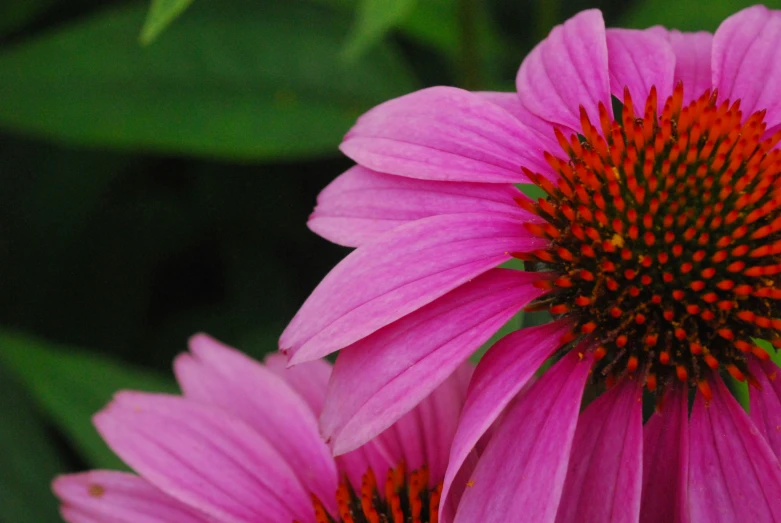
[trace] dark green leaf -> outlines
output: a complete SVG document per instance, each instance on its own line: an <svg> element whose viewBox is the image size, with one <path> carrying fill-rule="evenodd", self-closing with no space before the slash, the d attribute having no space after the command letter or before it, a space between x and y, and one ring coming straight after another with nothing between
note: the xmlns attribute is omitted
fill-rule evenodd
<svg viewBox="0 0 781 523"><path fill-rule="evenodd" d="M19 29L27 23L39 15L53 4L55 0L25 0L21 1L7 1L0 3L0 35L8 33Z"/></svg>
<svg viewBox="0 0 781 523"><path fill-rule="evenodd" d="M697 2L685 2L678 0L656 0L652 1L636 2L623 18L622 26L637 28L644 28L656 25L661 25L671 28L689 31L703 30L714 31L724 19L743 8L756 4L754 0L712 0L707 3L707 7ZM763 3L770 8L781 8L781 0L770 0Z"/></svg>
<svg viewBox="0 0 781 523"><path fill-rule="evenodd" d="M344 65L338 54L349 24L347 12L336 15L327 9L293 2L232 2L199 2L154 45L140 49L135 35L145 15L142 6L113 11L18 47L0 57L0 125L26 132L87 145L177 152L248 159L296 157L335 153L338 142L360 113L378 103L416 88L399 56L386 46L377 46L360 61Z"/></svg>
<svg viewBox="0 0 781 523"><path fill-rule="evenodd" d="M416 3L416 0L361 0L359 4L355 22L352 28L344 51L345 57L349 60L353 60L361 56L374 44L380 41L385 34L408 15Z"/></svg>
<svg viewBox="0 0 781 523"><path fill-rule="evenodd" d="M13 333L0 332L0 359L28 390L39 406L94 468L122 468L121 462L107 447L91 424L92 415L104 407L118 389L128 389L163 392L176 391L172 381L137 369L125 367L105 357L47 343L40 340Z"/></svg>
<svg viewBox="0 0 781 523"><path fill-rule="evenodd" d="M140 39L141 43L146 45L154 41L165 28L171 23L191 4L193 0L152 0L148 13L141 31Z"/></svg>
<svg viewBox="0 0 781 523"><path fill-rule="evenodd" d="M50 483L54 476L67 468L59 457L42 421L35 411L35 406L24 390L7 370L0 366L0 420L0 446L3 450L3 457L0 461L0 520L15 523L38 523L58 521L57 502L50 490Z"/></svg>

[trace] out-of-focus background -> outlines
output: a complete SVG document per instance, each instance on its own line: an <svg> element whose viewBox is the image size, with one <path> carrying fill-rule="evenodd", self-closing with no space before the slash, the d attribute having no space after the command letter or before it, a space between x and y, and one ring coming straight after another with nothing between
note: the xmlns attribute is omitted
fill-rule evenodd
<svg viewBox="0 0 781 523"><path fill-rule="evenodd" d="M444 84L474 89L512 90L517 66L528 51L555 25L583 8L601 7L609 26L647 27L658 24L689 30L714 30L724 18L750 1L634 0L193 0L2 0L0 14L0 523L46 523L60 520L48 484L54 474L94 467L122 467L94 432L89 419L120 388L175 391L170 364L194 331L205 331L257 357L276 349L277 336L308 293L347 250L322 241L305 227L319 190L350 165L336 150L341 137L360 113L380 102L425 86Z"/></svg>

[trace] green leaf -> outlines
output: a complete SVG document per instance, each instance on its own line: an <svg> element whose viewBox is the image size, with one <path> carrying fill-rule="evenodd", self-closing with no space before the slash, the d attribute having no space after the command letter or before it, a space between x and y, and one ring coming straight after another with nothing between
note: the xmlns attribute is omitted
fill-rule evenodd
<svg viewBox="0 0 781 523"><path fill-rule="evenodd" d="M0 366L0 417L3 421L0 425L0 446L3 450L3 457L0 461L0 514L3 521L18 523L37 523L58 521L57 501L50 491L50 483L53 477L67 468L60 458L41 418L35 411L35 406L24 390L7 370Z"/></svg>
<svg viewBox="0 0 781 523"><path fill-rule="evenodd" d="M349 61L354 60L362 55L374 44L380 41L385 34L407 16L415 5L416 0L361 0L359 4L356 19L351 29L344 51L345 58Z"/></svg>
<svg viewBox="0 0 781 523"><path fill-rule="evenodd" d="M193 0L152 0L148 13L143 25L140 36L140 42L145 45L149 44L157 38L161 32L179 16L191 4Z"/></svg>
<svg viewBox="0 0 781 523"><path fill-rule="evenodd" d="M54 3L54 0L18 0L16 1L7 1L0 3L0 35L4 35L19 29L40 15Z"/></svg>
<svg viewBox="0 0 781 523"><path fill-rule="evenodd" d="M656 25L661 25L671 28L687 31L705 30L714 31L725 18L746 7L756 4L755 0L712 0L707 3L707 8L703 8L703 4L695 2L685 2L678 0L656 0L652 1L635 2L624 16L620 26L639 28L644 28ZM769 0L763 3L770 8L781 8L781 0Z"/></svg>
<svg viewBox="0 0 781 523"><path fill-rule="evenodd" d="M136 32L144 17L143 7L137 6L109 12L25 44L0 56L0 125L15 130L78 144L138 150L153 150L253 160L302 157L336 153L336 147L357 116L376 104L415 89L416 85L399 56L386 45L377 46L361 60L344 65L338 53L349 24L348 13L334 13L325 8L293 2L198 2L154 45L142 48L137 45Z"/></svg>
<svg viewBox="0 0 781 523"><path fill-rule="evenodd" d="M33 338L13 333L0 332L0 360L28 390L41 409L64 434L74 447L81 452L93 468L126 468L101 439L91 423L92 416L106 405L116 391L123 389L141 390L155 392L175 392L176 388L172 381L150 373L124 366L108 358L49 343Z"/></svg>

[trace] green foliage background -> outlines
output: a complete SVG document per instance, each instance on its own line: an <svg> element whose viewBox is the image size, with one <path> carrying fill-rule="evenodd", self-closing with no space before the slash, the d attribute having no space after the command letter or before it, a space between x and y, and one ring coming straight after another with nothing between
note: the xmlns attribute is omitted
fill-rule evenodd
<svg viewBox="0 0 781 523"><path fill-rule="evenodd" d="M336 150L341 137L360 113L382 101L428 85L445 84L477 89L510 90L521 58L557 23L586 7L602 7L609 26L645 27L658 24L685 29L715 29L720 20L749 2L674 0L330 0L136 0L7 0L0 5L0 443L0 523L58 522L57 508L48 486L54 474L94 467L122 467L90 426L90 417L120 388L175 391L169 364L193 332L206 331L258 357L276 348L277 335L318 280L347 252L310 234L305 224L319 190L350 165Z"/></svg>

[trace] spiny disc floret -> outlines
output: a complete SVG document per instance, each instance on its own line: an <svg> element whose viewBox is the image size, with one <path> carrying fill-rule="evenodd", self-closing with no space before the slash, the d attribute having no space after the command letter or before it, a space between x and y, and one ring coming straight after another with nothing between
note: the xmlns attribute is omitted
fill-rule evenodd
<svg viewBox="0 0 781 523"><path fill-rule="evenodd" d="M609 381L628 373L642 375L649 389L663 388L675 378L695 384L708 395L707 374L723 368L739 380L748 379L747 357L768 358L752 339L756 338L778 341L781 320L776 318L781 289L781 153L774 148L781 138L781 131L767 137L763 110L744 119L737 102L717 102L717 92L708 90L690 104L683 105L683 85L679 84L658 115L656 89L652 88L642 113L637 115L629 92L625 89L622 114L612 121L604 105L599 105L600 129L593 126L585 110L581 108L582 135L567 139L559 130L555 132L567 158L546 154L547 161L560 176L555 182L525 170L528 177L549 195L545 200L517 199L520 205L544 220L526 225L533 234L550 240L550 247L517 256L551 274L538 285L551 291L538 303L547 306L554 315L571 318L573 329L563 340L566 344L584 338L591 341L597 365L594 375Z"/></svg>
<svg viewBox="0 0 781 523"><path fill-rule="evenodd" d="M361 487L358 492L346 478L340 485L336 494L338 516L335 520L326 510L323 505L317 498L313 498L317 523L437 523L442 484L430 488L428 468L424 467L407 475L404 463L388 471L381 490L374 473L370 468L363 476Z"/></svg>

